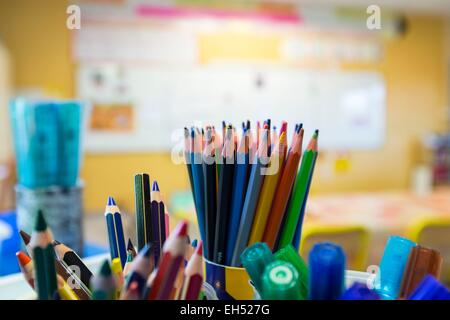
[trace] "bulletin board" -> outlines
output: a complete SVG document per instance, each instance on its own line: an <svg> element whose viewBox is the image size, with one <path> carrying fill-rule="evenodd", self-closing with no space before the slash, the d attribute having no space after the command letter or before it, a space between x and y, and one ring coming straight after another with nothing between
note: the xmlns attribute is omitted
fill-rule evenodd
<svg viewBox="0 0 450 320"><path fill-rule="evenodd" d="M81 29L73 33L73 56L76 63L76 92L79 98L89 102L92 110L85 141L87 152L167 151L180 144L184 126L212 124L219 125L224 120L238 126L246 119L259 120L271 118L274 125L279 125L283 119L291 123L303 122L307 136L315 129L321 130L320 146L322 150L350 150L373 149L382 145L385 137L385 89L383 77L374 71L345 71L333 63L338 60L365 62L375 59L380 55L378 43L373 37L358 32L354 34L340 33L322 36L316 32L301 32L295 19L287 19L289 23L269 22L241 20L232 18L223 19L182 17L186 12L176 10L176 18L170 18L167 10L153 7L136 7L137 1L125 1L126 7L117 6L107 15L98 15L99 8L82 7L84 19ZM138 13L150 13L164 16L143 16Z"/></svg>

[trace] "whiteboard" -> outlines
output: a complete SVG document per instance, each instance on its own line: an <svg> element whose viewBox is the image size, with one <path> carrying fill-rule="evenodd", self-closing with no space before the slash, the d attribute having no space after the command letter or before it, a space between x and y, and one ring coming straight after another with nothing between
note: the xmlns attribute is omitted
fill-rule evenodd
<svg viewBox="0 0 450 320"><path fill-rule="evenodd" d="M92 103L130 102L135 109L135 126L131 132L114 133L88 129L85 144L88 152L98 152L169 151L182 137L183 127L198 124L213 124L219 127L222 120L233 123L237 127L248 118L253 121L271 118L274 125L279 125L283 119L289 122L291 131L295 123L304 123L306 138L316 129L320 129L320 150L364 150L379 148L385 140L385 90L383 78L379 73L335 70L307 70L278 65L255 65L231 63L220 63L208 65L181 65L177 66L140 64L122 66L112 63L86 62L80 64L77 70L77 96ZM100 73L104 75L106 85L100 92L91 83L92 73ZM117 93L116 88L119 81L126 90Z"/></svg>

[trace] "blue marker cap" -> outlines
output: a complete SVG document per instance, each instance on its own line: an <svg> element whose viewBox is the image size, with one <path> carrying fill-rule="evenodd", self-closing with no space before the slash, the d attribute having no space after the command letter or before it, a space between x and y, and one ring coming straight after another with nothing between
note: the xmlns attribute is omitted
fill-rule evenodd
<svg viewBox="0 0 450 320"><path fill-rule="evenodd" d="M375 285L377 292L381 297L381 298L386 300L397 299L399 292L404 272L411 249L417 245L414 242L408 239L397 236L391 236L388 240L380 264L380 269L375 280Z"/></svg>
<svg viewBox="0 0 450 320"><path fill-rule="evenodd" d="M309 266L310 276L309 280L310 296L310 300L332 300L340 298L344 289L345 259L345 255L341 247L332 243L322 242L314 245L309 254Z"/></svg>
<svg viewBox="0 0 450 320"><path fill-rule="evenodd" d="M408 300L450 300L450 290L440 283L437 279L430 275L427 275L409 297Z"/></svg>
<svg viewBox="0 0 450 320"><path fill-rule="evenodd" d="M153 182L152 191L160 191L159 188L157 181L156 180Z"/></svg>
<svg viewBox="0 0 450 320"><path fill-rule="evenodd" d="M360 283L356 282L351 287L347 289L341 297L340 300L379 300L380 298L378 294L374 291L369 289L364 283Z"/></svg>

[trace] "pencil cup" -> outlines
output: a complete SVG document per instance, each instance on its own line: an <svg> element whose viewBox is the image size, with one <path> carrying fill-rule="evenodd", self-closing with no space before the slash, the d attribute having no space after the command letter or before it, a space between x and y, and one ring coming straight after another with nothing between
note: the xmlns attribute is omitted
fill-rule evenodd
<svg viewBox="0 0 450 320"><path fill-rule="evenodd" d="M250 300L254 298L254 291L253 287L250 283L250 280L245 268L232 267L216 264L205 259L206 275L206 282L213 287L219 300Z"/></svg>
<svg viewBox="0 0 450 320"><path fill-rule="evenodd" d="M32 232L38 210L42 210L55 239L63 243L71 248L81 256L83 240L82 233L82 194L83 186L80 182L76 187L68 188L55 187L35 189L30 189L17 185L16 188L16 199L18 223L19 228L28 233Z"/></svg>

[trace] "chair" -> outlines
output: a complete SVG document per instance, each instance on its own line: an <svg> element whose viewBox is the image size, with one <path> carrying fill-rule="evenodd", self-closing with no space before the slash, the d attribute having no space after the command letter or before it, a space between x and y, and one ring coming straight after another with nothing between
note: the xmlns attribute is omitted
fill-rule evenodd
<svg viewBox="0 0 450 320"><path fill-rule="evenodd" d="M440 252L443 258L443 262L440 280L447 284L450 284L450 218L434 218L432 219L423 219L413 222L407 230L406 236L413 241L421 245L432 248Z"/></svg>
<svg viewBox="0 0 450 320"><path fill-rule="evenodd" d="M308 258L309 252L316 243L321 242L332 242L341 246L346 254L347 262L347 269L364 271L367 266L367 260L369 247L370 235L369 231L365 227L358 225L338 226L316 225L310 225L303 228L302 233L302 238L300 246L300 254L307 262Z"/></svg>

